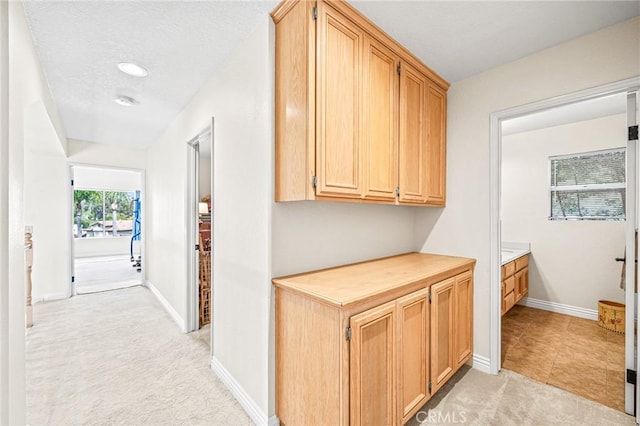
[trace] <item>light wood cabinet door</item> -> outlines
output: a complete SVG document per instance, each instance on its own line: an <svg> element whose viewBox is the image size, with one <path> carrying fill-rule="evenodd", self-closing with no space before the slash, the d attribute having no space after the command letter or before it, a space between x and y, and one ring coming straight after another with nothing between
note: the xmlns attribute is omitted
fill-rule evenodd
<svg viewBox="0 0 640 426"><path fill-rule="evenodd" d="M351 331L350 354L350 425L388 425L395 424L395 332L396 328L395 319L396 302L393 301L351 317L350 322Z"/></svg>
<svg viewBox="0 0 640 426"><path fill-rule="evenodd" d="M317 51L316 165L317 181L316 196L360 198L362 194L362 148L360 131L361 109L361 91L362 57L364 32L352 22L324 2L318 2Z"/></svg>
<svg viewBox="0 0 640 426"><path fill-rule="evenodd" d="M469 272L457 276L455 284L455 321L454 325L455 345L454 344L456 369L460 367L472 356L473 350L473 283L472 274Z"/></svg>
<svg viewBox="0 0 640 426"><path fill-rule="evenodd" d="M517 302L524 297L528 291L528 267L524 267L526 268L522 269L515 274L515 298Z"/></svg>
<svg viewBox="0 0 640 426"><path fill-rule="evenodd" d="M363 95L363 116L361 132L363 139L363 148L365 161L363 165L364 185L364 198L394 201L396 197L396 189L398 177L398 159L397 155L398 137L397 127L399 98L398 91L399 82L397 72L399 59L393 51L367 34L364 39L363 81L364 86Z"/></svg>
<svg viewBox="0 0 640 426"><path fill-rule="evenodd" d="M428 289L423 289L397 300L397 326L398 394L398 410L399 424L405 424L425 402L429 399L430 395L428 388L429 374L428 376L429 316Z"/></svg>
<svg viewBox="0 0 640 426"><path fill-rule="evenodd" d="M434 393L449 379L455 370L454 340L455 306L455 290L456 278L451 278L436 284L431 287L431 349L430 353L431 357L431 371L432 393Z"/></svg>
<svg viewBox="0 0 640 426"><path fill-rule="evenodd" d="M427 200L426 193L426 168L428 164L426 160L427 150L426 144L427 140L427 97L428 83L425 76L407 63L401 61L399 114L399 201L405 203L425 204Z"/></svg>
<svg viewBox="0 0 640 426"><path fill-rule="evenodd" d="M446 156L446 91L432 83L429 83L427 94L427 129L426 153L425 157L426 163L426 199L427 204L438 206L445 206Z"/></svg>

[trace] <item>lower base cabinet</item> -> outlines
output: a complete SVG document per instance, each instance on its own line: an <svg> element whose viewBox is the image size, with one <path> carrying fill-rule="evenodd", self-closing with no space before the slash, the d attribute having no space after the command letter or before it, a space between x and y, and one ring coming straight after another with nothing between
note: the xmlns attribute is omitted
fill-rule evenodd
<svg viewBox="0 0 640 426"><path fill-rule="evenodd" d="M426 270L416 282L395 289L389 285L390 292L378 301L364 294L362 301L351 299L351 304L335 303L335 293L329 300L317 297L319 278L325 273L329 282L341 268L318 272L305 281L300 275L294 278L307 286L313 282L313 298L286 284L286 278L273 280L276 286L276 356L277 414L284 425L340 424L345 425L401 425L407 422L458 369L471 358L473 350L473 272L474 260L413 253L405 261L421 256L440 261L452 259L452 269L441 271L430 279ZM332 333L329 328L344 324L344 333ZM354 292L347 292L339 281L337 293L353 296ZM345 266L356 269L348 272L357 272L363 264ZM399 256L366 263L383 262L403 257ZM361 282L362 278L354 278L355 283ZM406 268L416 265L409 261ZM393 280L393 272L386 275ZM398 269L399 277L405 275Z"/></svg>

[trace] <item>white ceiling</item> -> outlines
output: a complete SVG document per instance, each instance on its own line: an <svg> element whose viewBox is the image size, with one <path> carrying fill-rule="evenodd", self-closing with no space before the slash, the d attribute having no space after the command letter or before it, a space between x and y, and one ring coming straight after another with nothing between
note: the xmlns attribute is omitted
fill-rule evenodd
<svg viewBox="0 0 640 426"><path fill-rule="evenodd" d="M114 144L124 144L144 147L155 141L206 80L216 72L261 19L268 19L268 13L277 5L275 1L100 1L42 1L26 0L25 8L38 53L69 138ZM356 1L353 5L405 46L448 81L455 82L543 49L627 19L640 15L640 1L479 1ZM117 70L116 65L122 61L133 61L149 68L149 76L143 79L127 76ZM140 105L126 108L112 102L116 95L126 95L139 99Z"/></svg>
<svg viewBox="0 0 640 426"><path fill-rule="evenodd" d="M595 119L607 116L626 113L627 101L626 93L617 94L570 104L538 112L507 120L502 123L502 134L507 135L552 127L577 122Z"/></svg>

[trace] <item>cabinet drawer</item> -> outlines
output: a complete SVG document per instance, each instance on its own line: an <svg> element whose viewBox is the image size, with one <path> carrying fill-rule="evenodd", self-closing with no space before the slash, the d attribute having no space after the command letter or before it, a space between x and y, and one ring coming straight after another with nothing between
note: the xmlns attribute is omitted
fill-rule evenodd
<svg viewBox="0 0 640 426"><path fill-rule="evenodd" d="M504 286L504 293L505 295L511 292L515 289L515 275L503 280Z"/></svg>
<svg viewBox="0 0 640 426"><path fill-rule="evenodd" d="M528 255L525 255L515 260L515 271L518 271L522 269L527 266L528 266Z"/></svg>
<svg viewBox="0 0 640 426"><path fill-rule="evenodd" d="M502 266L502 278L503 280L508 277L514 274L515 270L515 263L516 262L512 261Z"/></svg>
<svg viewBox="0 0 640 426"><path fill-rule="evenodd" d="M515 302L515 292L511 291L513 292L508 293L504 298L503 303L505 310L505 312L509 310L514 306Z"/></svg>

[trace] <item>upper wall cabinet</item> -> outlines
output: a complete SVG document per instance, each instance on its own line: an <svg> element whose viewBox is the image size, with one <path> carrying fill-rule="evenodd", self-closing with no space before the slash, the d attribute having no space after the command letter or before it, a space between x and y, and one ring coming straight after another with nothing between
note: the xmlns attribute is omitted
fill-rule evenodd
<svg viewBox="0 0 640 426"><path fill-rule="evenodd" d="M275 84L276 156L276 201L327 200L393 204L445 206L446 114L446 94L449 84L344 1L316 1L284 0L272 14L276 27L276 79Z"/></svg>

